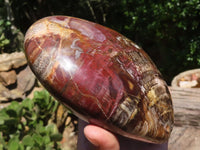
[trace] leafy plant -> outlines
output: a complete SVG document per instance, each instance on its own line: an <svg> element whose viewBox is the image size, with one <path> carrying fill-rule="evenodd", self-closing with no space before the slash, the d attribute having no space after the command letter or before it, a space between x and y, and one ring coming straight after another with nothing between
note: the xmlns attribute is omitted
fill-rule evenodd
<svg viewBox="0 0 200 150"><path fill-rule="evenodd" d="M10 43L10 40L5 37L5 33L3 32L7 29L5 28L9 28L10 24L10 22L8 21L6 21L2 19L0 21L0 48L3 50L6 48L4 47Z"/></svg>
<svg viewBox="0 0 200 150"><path fill-rule="evenodd" d="M48 93L47 91L43 91L39 92L34 92L34 99L28 99L23 100L21 104L15 101L12 102L9 106L5 108L0 111L0 150L35 150L46 149L44 150L60 149L59 141L62 139L62 135L58 131L58 129L55 123L51 121L51 116L56 110L58 106L58 102L53 99Z"/></svg>
<svg viewBox="0 0 200 150"><path fill-rule="evenodd" d="M200 46L199 47L200 39L199 37L200 33L200 24L199 20L200 16L200 0L178 0L156 1L147 1L143 0L139 1L129 0L119 0L121 7L121 13L124 14L123 18L124 20L122 26L122 32L135 41L141 45L144 49L151 57L164 75L168 82L178 73L185 70L199 67L200 63L199 64Z"/></svg>
<svg viewBox="0 0 200 150"><path fill-rule="evenodd" d="M24 37L22 33L21 33L19 29L17 29L14 23L14 19L12 10L10 1L8 0L0 0L0 53L5 53L3 52L11 53L11 52L23 50L23 41Z"/></svg>

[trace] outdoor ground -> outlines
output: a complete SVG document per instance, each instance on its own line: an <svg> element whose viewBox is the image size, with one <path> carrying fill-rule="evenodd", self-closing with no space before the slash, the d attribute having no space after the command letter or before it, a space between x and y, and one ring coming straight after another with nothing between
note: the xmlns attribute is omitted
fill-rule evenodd
<svg viewBox="0 0 200 150"><path fill-rule="evenodd" d="M66 126L63 136L63 140L61 141L62 147L63 150L76 150L77 148L77 132L74 131L74 126L71 122L70 124L67 128Z"/></svg>

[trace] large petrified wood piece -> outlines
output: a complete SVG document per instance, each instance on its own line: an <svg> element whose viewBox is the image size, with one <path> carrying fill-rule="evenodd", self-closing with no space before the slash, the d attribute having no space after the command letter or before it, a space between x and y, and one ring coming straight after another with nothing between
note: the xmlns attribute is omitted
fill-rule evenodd
<svg viewBox="0 0 200 150"><path fill-rule="evenodd" d="M97 24L76 18L61 16L52 16L40 20L33 24L26 33L25 42L25 51L30 67L40 81L49 92L55 97L68 107L72 109L79 117L89 122L100 126L115 132L131 138L148 142L159 143L166 142L170 135L173 125L173 110L171 98L168 88L159 71L146 53L136 44L122 35L110 29Z"/></svg>

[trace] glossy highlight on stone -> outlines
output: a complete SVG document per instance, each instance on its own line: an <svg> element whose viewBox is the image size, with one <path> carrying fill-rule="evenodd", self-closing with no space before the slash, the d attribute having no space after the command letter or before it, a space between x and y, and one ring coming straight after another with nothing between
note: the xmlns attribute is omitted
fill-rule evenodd
<svg viewBox="0 0 200 150"><path fill-rule="evenodd" d="M172 130L174 121L172 101L167 85L162 78L160 73L147 54L138 46L130 40L117 32L113 30L91 22L77 18L65 16L50 16L42 19L34 23L28 30L25 37L25 53L30 66L35 75L47 90L58 100L68 107L79 117L84 120L97 125L124 136L138 140L153 143L162 143L167 141Z"/></svg>

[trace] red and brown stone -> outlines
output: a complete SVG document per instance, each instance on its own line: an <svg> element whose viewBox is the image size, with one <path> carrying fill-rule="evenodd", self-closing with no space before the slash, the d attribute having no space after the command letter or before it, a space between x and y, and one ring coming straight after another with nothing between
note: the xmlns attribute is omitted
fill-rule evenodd
<svg viewBox="0 0 200 150"><path fill-rule="evenodd" d="M157 143L167 142L172 130L174 120L173 115L173 110L171 98L168 88L159 71L146 53L137 45L122 35L110 29L97 24L76 18L63 16L52 16L40 20L33 24L27 32L25 39L25 50L29 65L36 76L48 91L55 97L71 109L81 118L89 122L100 126L112 131L131 138L148 142Z"/></svg>

